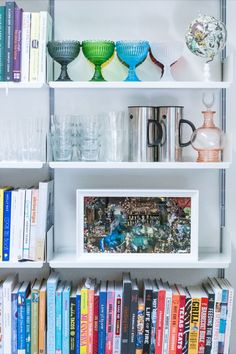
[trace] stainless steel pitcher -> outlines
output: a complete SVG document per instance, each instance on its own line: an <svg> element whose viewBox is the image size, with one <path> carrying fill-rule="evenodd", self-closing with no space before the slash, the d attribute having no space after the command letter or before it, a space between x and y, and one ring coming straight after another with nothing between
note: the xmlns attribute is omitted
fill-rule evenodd
<svg viewBox="0 0 236 354"><path fill-rule="evenodd" d="M157 161L158 157L158 146L162 139L162 129L161 125L158 121L158 111L157 107L143 106L128 106L129 112L129 121L130 143L130 161L145 162L152 162Z"/></svg>
<svg viewBox="0 0 236 354"><path fill-rule="evenodd" d="M187 146L191 144L190 140L186 142L182 142L183 128L183 124L188 124L194 132L195 128L193 123L189 120L183 119L183 114L184 106L158 106L158 120L161 124L163 133L162 140L159 146L158 151L158 161L163 162L175 162L182 161L182 148Z"/></svg>

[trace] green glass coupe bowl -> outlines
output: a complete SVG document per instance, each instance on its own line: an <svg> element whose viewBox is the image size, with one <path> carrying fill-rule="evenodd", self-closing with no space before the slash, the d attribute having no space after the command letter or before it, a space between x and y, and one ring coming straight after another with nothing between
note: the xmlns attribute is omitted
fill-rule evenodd
<svg viewBox="0 0 236 354"><path fill-rule="evenodd" d="M106 62L113 56L115 48L115 44L113 41L105 40L86 40L82 42L82 50L84 55L89 61L95 65L95 71L93 76L91 80L89 81L107 81L103 78L101 66Z"/></svg>

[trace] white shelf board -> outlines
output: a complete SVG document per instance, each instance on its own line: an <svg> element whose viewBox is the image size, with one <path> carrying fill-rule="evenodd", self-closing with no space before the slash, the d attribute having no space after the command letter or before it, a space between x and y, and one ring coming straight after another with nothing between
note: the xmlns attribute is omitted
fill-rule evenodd
<svg viewBox="0 0 236 354"><path fill-rule="evenodd" d="M35 161L0 161L0 169L40 169L43 167L44 163L45 162Z"/></svg>
<svg viewBox="0 0 236 354"><path fill-rule="evenodd" d="M183 82L179 81L171 81L169 82L165 81L133 82L127 82L123 81L115 82L97 82L69 81L61 82L59 81L50 81L48 85L52 88L65 89L71 88L69 89L215 89L228 88L232 85L230 81L222 81L218 82L212 81L207 82L201 81L187 81Z"/></svg>
<svg viewBox="0 0 236 354"><path fill-rule="evenodd" d="M0 89L34 89L38 89L44 87L45 87L48 85L44 82L0 82Z"/></svg>
<svg viewBox="0 0 236 354"><path fill-rule="evenodd" d="M61 251L55 254L49 262L50 268L119 268L129 268L133 269L140 268L162 268L166 269L168 268L175 269L186 268L184 269L222 268L227 268L231 261L230 255L215 253L199 253L199 260L195 262L193 261L188 261L170 262L170 261L154 263L150 261L150 263L132 262L122 261L122 263L118 262L110 262L102 260L102 255L97 257L98 261L96 262L86 261L88 262L81 261L76 257L75 253L67 251ZM99 260L100 256L101 260Z"/></svg>
<svg viewBox="0 0 236 354"><path fill-rule="evenodd" d="M14 268L27 269L35 269L42 268L45 263L46 262L29 262L31 261L23 262L11 262L5 261L7 262L0 262L0 269Z"/></svg>
<svg viewBox="0 0 236 354"><path fill-rule="evenodd" d="M49 162L49 167L56 169L102 169L100 170L109 169L131 170L134 169L150 170L167 169L228 169L232 163L228 161L217 163L208 163L186 162L75 162L58 162Z"/></svg>

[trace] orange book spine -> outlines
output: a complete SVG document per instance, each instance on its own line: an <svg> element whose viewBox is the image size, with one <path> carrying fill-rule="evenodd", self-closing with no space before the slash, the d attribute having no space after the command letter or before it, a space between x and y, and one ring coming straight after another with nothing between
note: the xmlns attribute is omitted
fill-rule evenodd
<svg viewBox="0 0 236 354"><path fill-rule="evenodd" d="M87 354L93 354L93 338L94 332L93 334L94 322L94 289L89 289L88 292L88 333L88 339L87 341L88 345Z"/></svg>
<svg viewBox="0 0 236 354"><path fill-rule="evenodd" d="M169 346L168 354L176 354L177 339L178 331L179 310L180 302L180 295L178 294L173 294L172 299L172 303L171 318L170 327Z"/></svg>
<svg viewBox="0 0 236 354"><path fill-rule="evenodd" d="M46 337L46 288L44 292L44 290L40 290L39 299L39 342L39 354L45 354L46 352L45 348L46 346L45 335Z"/></svg>

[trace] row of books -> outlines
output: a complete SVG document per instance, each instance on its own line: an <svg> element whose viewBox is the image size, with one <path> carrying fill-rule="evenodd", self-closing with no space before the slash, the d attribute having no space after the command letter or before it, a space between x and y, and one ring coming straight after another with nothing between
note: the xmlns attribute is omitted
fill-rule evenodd
<svg viewBox="0 0 236 354"><path fill-rule="evenodd" d="M129 273L123 273L123 282L105 281L97 283L95 279L88 278L77 287L73 287L70 281L61 282L57 273L51 273L47 283L47 354L54 354L154 354L228 354L234 291L227 279L210 278L199 286L184 287L180 285L171 285L161 280L143 280L142 292L137 280L132 280Z"/></svg>
<svg viewBox="0 0 236 354"><path fill-rule="evenodd" d="M44 82L46 73L47 43L51 38L52 34L52 21L50 16L46 11L36 12L24 12L22 8L19 8L13 0L7 0L4 6L0 6L0 81Z"/></svg>
<svg viewBox="0 0 236 354"><path fill-rule="evenodd" d="M9 261L14 262L27 260L34 261L44 261L45 237L46 233L51 227L53 223L53 180L50 181L40 182L37 188L22 188L14 189L10 186L4 187L0 187L0 261Z"/></svg>

